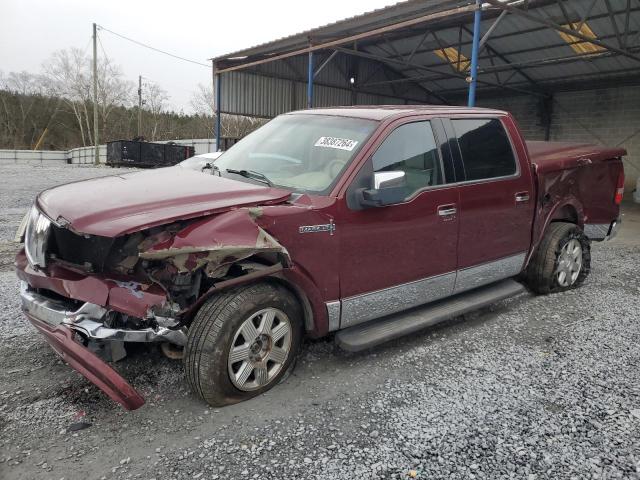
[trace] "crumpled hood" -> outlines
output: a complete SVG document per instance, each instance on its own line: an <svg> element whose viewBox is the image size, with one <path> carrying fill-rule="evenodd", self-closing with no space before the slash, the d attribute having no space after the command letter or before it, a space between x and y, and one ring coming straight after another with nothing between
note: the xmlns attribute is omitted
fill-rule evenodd
<svg viewBox="0 0 640 480"><path fill-rule="evenodd" d="M229 210L234 207L273 204L285 202L290 195L289 191L219 177L177 167L171 167L104 177L67 184L44 191L37 198L38 207L50 218L61 225L68 225L74 232L113 237L178 220L198 217Z"/></svg>

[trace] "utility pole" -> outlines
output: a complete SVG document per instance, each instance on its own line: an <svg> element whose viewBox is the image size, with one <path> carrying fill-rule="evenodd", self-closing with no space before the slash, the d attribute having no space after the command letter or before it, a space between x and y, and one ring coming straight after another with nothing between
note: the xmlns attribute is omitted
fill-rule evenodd
<svg viewBox="0 0 640 480"><path fill-rule="evenodd" d="M139 75L138 92L138 121L137 136L139 137L141 136L142 116L142 77L143 76Z"/></svg>
<svg viewBox="0 0 640 480"><path fill-rule="evenodd" d="M94 159L95 166L99 164L99 138L98 103L98 80L97 76L98 72L97 63L97 27L96 23L93 23L93 113L95 154Z"/></svg>

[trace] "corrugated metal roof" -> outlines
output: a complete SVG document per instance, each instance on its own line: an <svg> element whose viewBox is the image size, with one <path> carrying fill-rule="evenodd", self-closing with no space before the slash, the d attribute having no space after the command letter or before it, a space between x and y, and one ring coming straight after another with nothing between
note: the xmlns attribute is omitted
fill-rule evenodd
<svg viewBox="0 0 640 480"><path fill-rule="evenodd" d="M507 13L493 31L479 57L478 89L514 91L542 95L564 88L578 88L619 81L640 83L640 3L623 0L596 1L578 0L531 0L527 2L508 0L507 4L520 9L537 19L560 25L578 25L583 19L595 38L612 48L601 53L582 55L556 30L515 13ZM321 106L364 103L431 103L460 98L467 90L466 71L457 69L446 59L452 56L438 55L437 51L460 52L462 57L471 58L471 47L473 14L469 12L395 30L358 41L356 52L351 45L333 46L314 55L317 66L336 49L340 51L315 79L314 105ZM316 44L346 37L441 11L472 5L474 0L411 0L216 58L223 68L306 48L310 40ZM249 67L244 71L223 74L243 81L228 91L222 90L225 111L268 116L305 106L306 54ZM501 9L485 3L481 31L486 32L500 15ZM247 75L265 77L260 80L247 80ZM349 77L356 78L355 85L349 85ZM228 61L232 57L247 57L242 60ZM243 98L226 98L232 94Z"/></svg>
<svg viewBox="0 0 640 480"><path fill-rule="evenodd" d="M213 58L214 61L237 57L260 55L267 55L277 52L282 52L302 48L308 45L310 40L321 41L346 35L371 30L380 26L399 22L405 20L418 17L430 11L451 8L458 6L474 4L474 0L407 0L398 2L392 5L367 12L322 26L234 52Z"/></svg>

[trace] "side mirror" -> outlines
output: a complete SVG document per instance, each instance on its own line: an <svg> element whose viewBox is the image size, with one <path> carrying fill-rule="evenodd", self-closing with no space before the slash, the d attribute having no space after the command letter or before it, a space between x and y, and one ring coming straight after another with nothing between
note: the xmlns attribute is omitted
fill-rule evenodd
<svg viewBox="0 0 640 480"><path fill-rule="evenodd" d="M386 171L384 172L375 172L373 179L373 188L360 190L360 204L366 207L378 207L400 203L406 198L406 185L407 187L406 174L404 171Z"/></svg>

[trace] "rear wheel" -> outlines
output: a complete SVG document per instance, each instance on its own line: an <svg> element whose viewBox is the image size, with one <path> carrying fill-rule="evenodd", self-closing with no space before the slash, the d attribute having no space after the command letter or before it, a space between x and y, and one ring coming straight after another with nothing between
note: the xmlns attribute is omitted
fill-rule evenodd
<svg viewBox="0 0 640 480"><path fill-rule="evenodd" d="M563 222L554 222L549 225L546 233L533 256L525 273L526 282L531 289L538 293L544 294L563 291L580 286L589 274L590 268L590 243L588 239L577 225Z"/></svg>
<svg viewBox="0 0 640 480"><path fill-rule="evenodd" d="M301 344L302 328L301 309L295 297L283 287L262 283L234 289L211 298L201 307L190 328L184 361L187 379L192 389L208 403L214 406L221 406L239 402L267 391L280 381L293 366Z"/></svg>

